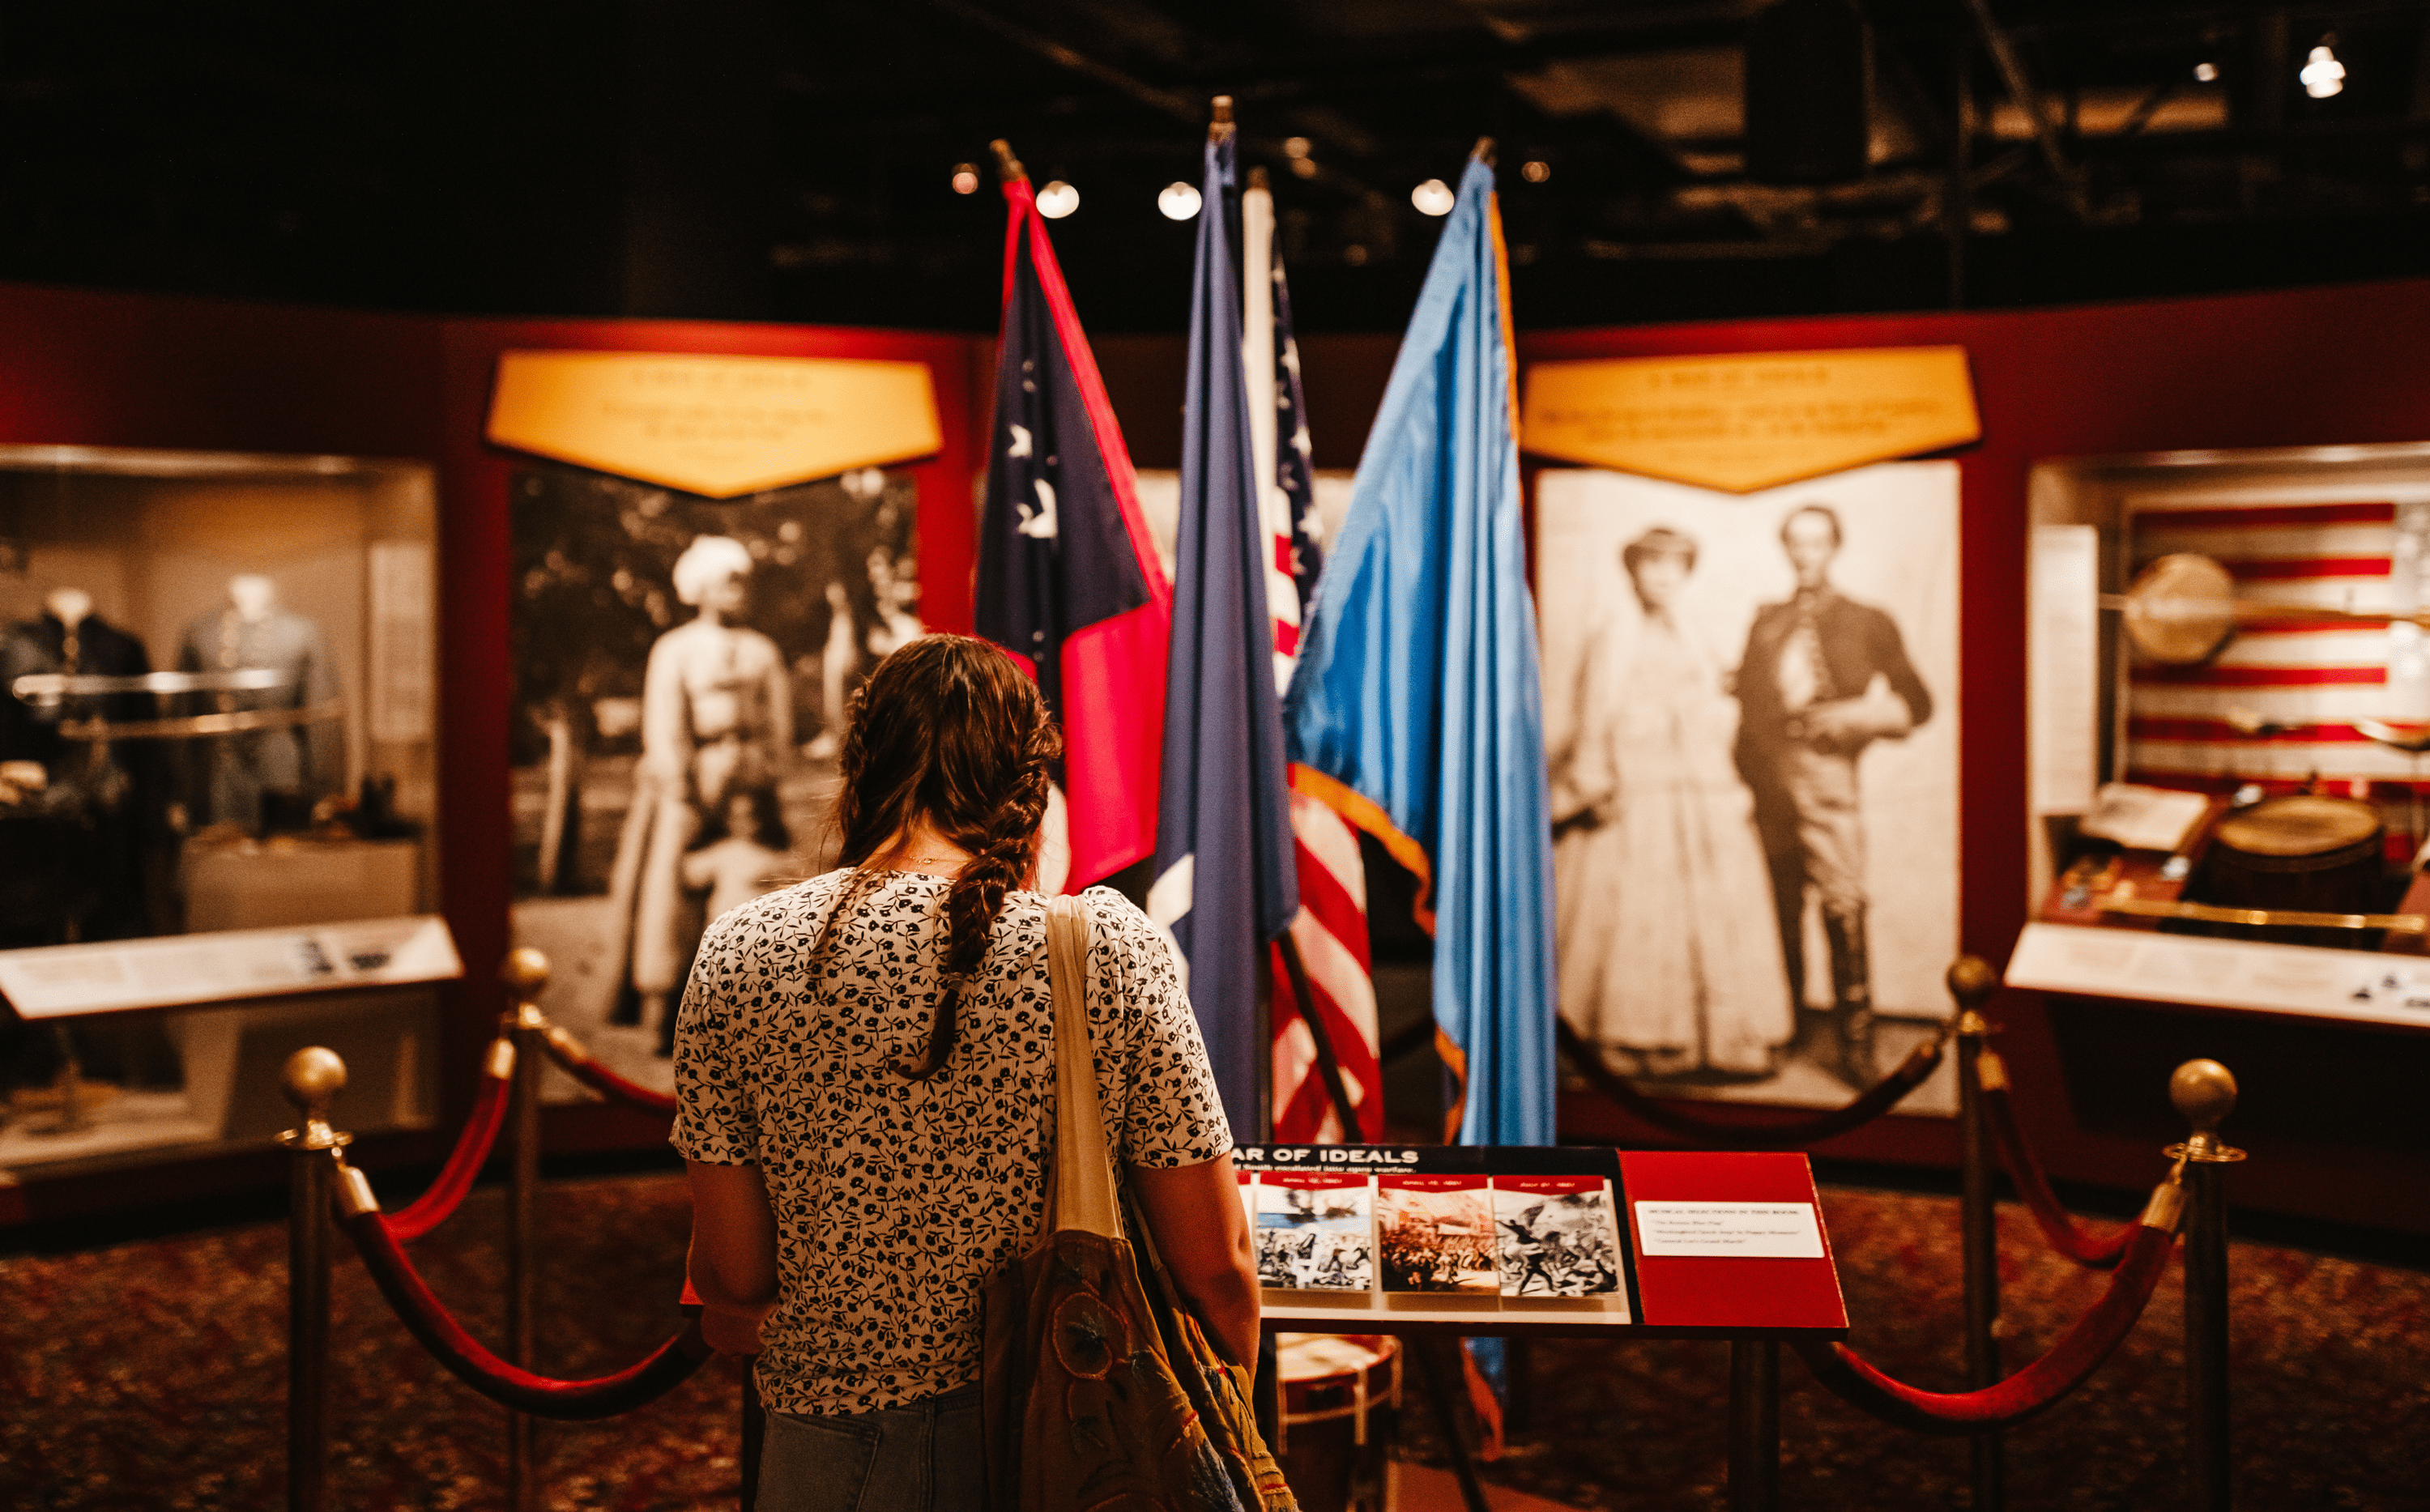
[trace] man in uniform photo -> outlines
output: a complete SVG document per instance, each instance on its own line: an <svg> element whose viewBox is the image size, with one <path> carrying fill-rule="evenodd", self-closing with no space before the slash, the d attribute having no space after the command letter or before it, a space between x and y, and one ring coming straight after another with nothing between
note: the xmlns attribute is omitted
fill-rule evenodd
<svg viewBox="0 0 2430 1512"><path fill-rule="evenodd" d="M1872 983L1867 951L1864 832L1858 784L1858 758L1872 740L1903 738L1930 718L1933 700L1906 653L1898 628L1886 611L1844 598L1829 581L1829 569L1844 541L1840 520L1828 505L1808 502L1789 512L1779 533L1797 582L1790 600L1758 608L1735 683L1741 716L1735 748L1736 763L1754 797L1754 817L1768 860L1792 1008L1803 1009L1806 974L1804 915L1807 889L1816 896L1830 954L1837 1058L1824 1049L1816 1057L1856 1088L1876 1080Z"/></svg>

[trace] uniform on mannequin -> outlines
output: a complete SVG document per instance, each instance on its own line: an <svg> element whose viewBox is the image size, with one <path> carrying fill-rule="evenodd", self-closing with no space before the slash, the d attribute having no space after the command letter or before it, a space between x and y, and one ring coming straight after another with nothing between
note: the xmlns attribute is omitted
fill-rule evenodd
<svg viewBox="0 0 2430 1512"><path fill-rule="evenodd" d="M339 684L325 639L316 622L279 604L275 581L260 573L242 573L230 579L225 606L190 622L180 640L178 668L197 672L272 671L284 674L275 688L199 694L192 713L308 709L338 699ZM252 834L267 828L303 827L316 800L343 787L341 739L335 722L321 720L288 727L251 730L193 741L185 786L190 822L197 826L232 823Z"/></svg>
<svg viewBox="0 0 2430 1512"><path fill-rule="evenodd" d="M0 630L0 756L21 778L39 771L41 780L0 783L0 946L34 946L151 934L161 928L165 904L148 883L168 842L163 827L164 756L156 744L64 739L58 726L69 720L141 721L157 713L150 694L137 692L72 695L38 706L11 695L15 678L29 674L136 676L153 670L143 642L99 615L93 593L78 586L58 584L45 592L40 616ZM72 1056L80 1077L129 1087L174 1088L181 1079L177 1054L157 1019L130 1017L127 1022L85 1022L36 1036L20 1024L0 1032L0 1088L50 1087Z"/></svg>
<svg viewBox="0 0 2430 1512"><path fill-rule="evenodd" d="M83 745L69 753L57 731L61 719L98 716L115 721L146 718L153 712L146 695L123 693L53 703L38 707L8 694L16 678L30 673L135 675L151 671L149 656L140 640L98 616L94 596L82 587L58 584L45 593L41 616L8 627L0 638L0 759L37 761L51 769L52 781L75 780L118 770L116 752L105 752L99 761ZM110 789L114 782L101 781L100 788Z"/></svg>

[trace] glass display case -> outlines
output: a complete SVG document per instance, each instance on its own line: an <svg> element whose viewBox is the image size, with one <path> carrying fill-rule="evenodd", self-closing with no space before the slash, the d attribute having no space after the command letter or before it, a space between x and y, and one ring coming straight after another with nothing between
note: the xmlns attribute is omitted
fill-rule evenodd
<svg viewBox="0 0 2430 1512"><path fill-rule="evenodd" d="M454 951L437 919L435 489L427 465L329 457L0 446L0 989L11 1011L0 1027L0 1170L275 1132L275 1071L287 1049L313 1039L346 1047L363 1127L424 1120L436 1015L431 981L457 973Z"/></svg>
<svg viewBox="0 0 2430 1512"><path fill-rule="evenodd" d="M2030 883L2038 909L2008 974L2019 985L2430 1027L2429 889L2420 870L2430 829L2430 445L2377 445L2173 454L2044 463L2032 474L2028 637Z"/></svg>

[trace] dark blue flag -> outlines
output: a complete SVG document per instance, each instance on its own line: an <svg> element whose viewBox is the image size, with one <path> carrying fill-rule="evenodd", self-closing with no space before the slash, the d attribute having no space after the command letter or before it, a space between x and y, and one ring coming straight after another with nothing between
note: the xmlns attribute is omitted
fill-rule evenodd
<svg viewBox="0 0 2430 1512"><path fill-rule="evenodd" d="M1203 210L1199 218L1185 409L1172 640L1167 688L1157 858L1147 911L1172 931L1190 965L1190 991L1229 1120L1244 1138L1265 1138L1261 1071L1267 1055L1257 1016L1260 957L1299 909L1258 511L1257 480L1247 414L1239 289L1229 230L1235 154L1228 125L1206 148Z"/></svg>

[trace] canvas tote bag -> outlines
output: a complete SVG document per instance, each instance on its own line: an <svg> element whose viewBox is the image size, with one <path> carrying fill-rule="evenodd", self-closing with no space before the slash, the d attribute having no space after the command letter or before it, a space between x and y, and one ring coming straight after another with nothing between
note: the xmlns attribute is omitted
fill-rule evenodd
<svg viewBox="0 0 2430 1512"><path fill-rule="evenodd" d="M1068 895L1047 906L1047 941L1057 1070L1056 1122L1044 1238L991 1277L983 1298L985 1350L982 1391L990 1506L997 1512L1296 1512L1296 1504L1254 1426L1247 1373L1223 1363L1151 1257L1147 1285L1124 1232L1094 1075L1087 1002L1090 912Z"/></svg>

